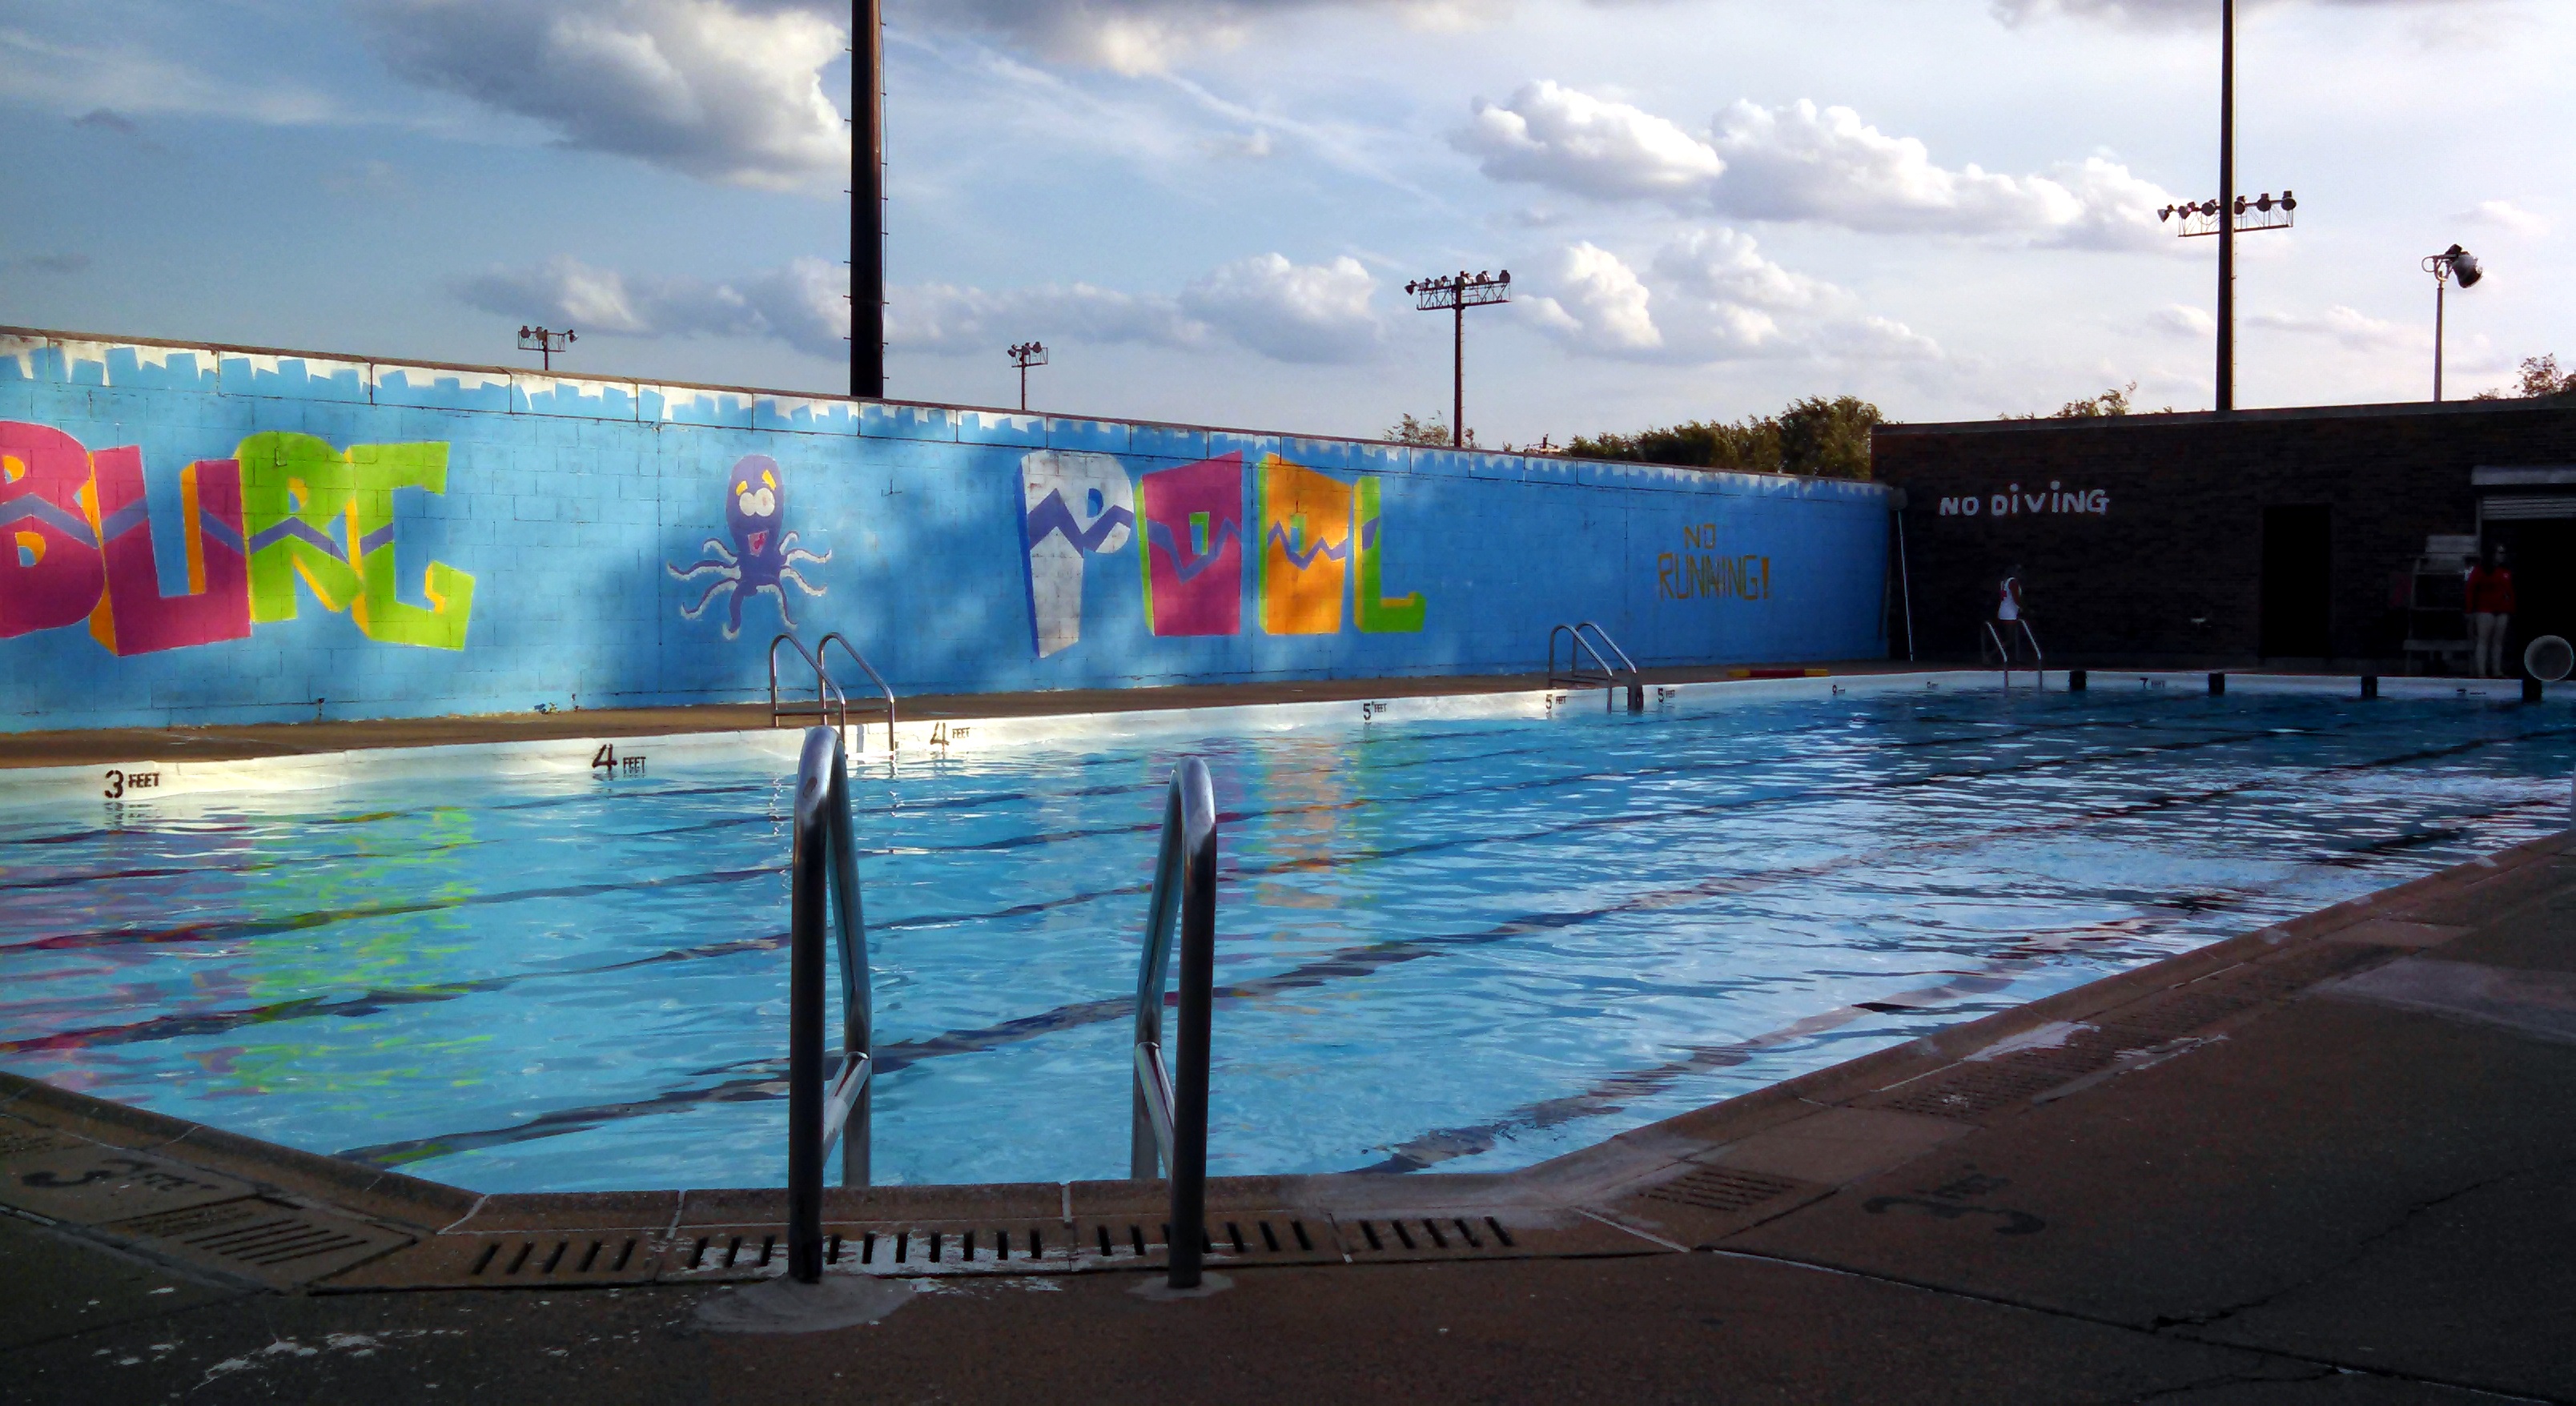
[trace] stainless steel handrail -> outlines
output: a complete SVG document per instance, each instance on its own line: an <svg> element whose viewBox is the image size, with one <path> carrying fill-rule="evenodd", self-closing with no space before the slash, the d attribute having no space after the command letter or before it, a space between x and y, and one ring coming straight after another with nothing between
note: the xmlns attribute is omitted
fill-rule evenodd
<svg viewBox="0 0 2576 1406"><path fill-rule="evenodd" d="M786 716L812 716L822 723L833 724L836 716L828 703L836 697L839 703L837 726L847 729L847 699L825 669L817 652L809 650L790 633L781 633L773 639L768 651L769 695L772 727L777 727ZM782 703L779 692L778 653L781 645L792 647L814 673L816 681L816 702L810 706L792 702Z"/></svg>
<svg viewBox="0 0 2576 1406"><path fill-rule="evenodd" d="M835 631L825 635L815 648L817 663L826 665L830 647L837 643L879 689L884 701L888 731L888 749L890 753L900 749L896 733L897 703L890 687L861 652L841 632ZM847 703L844 697L843 709L844 725L846 725Z"/></svg>
<svg viewBox="0 0 2576 1406"><path fill-rule="evenodd" d="M793 811L789 1041L789 1160L788 1269L797 1282L818 1283L823 1269L822 1194L825 1156L836 1138L843 1144L843 1184L866 1185L870 1178L872 1017L867 952L842 735L831 726L815 726L806 732L799 765ZM844 1014L840 1064L826 1080L824 1051L826 927L838 951Z"/></svg>
<svg viewBox="0 0 2576 1406"><path fill-rule="evenodd" d="M1212 782L1203 761L1188 757L1175 770L1169 790L1139 970L1136 1000L1130 1176L1152 1180L1160 1166L1170 1182L1170 1218L1166 1237L1169 1288L1198 1287L1202 1276L1213 982L1217 824ZM1162 1029L1165 989L1176 926L1180 950L1177 1080L1164 1058Z"/></svg>
<svg viewBox="0 0 2576 1406"><path fill-rule="evenodd" d="M1621 672L1625 671L1630 711L1643 710L1643 686L1641 672L1627 654L1596 622L1585 621L1571 624L1559 623L1552 628L1548 648L1548 686L1603 687L1612 691L1610 698L1615 698ZM1569 638L1566 670L1560 671L1556 665L1556 648L1559 635ZM1581 656L1588 653L1596 666L1588 671L1581 667ZM1612 655L1618 659L1617 667L1609 663Z"/></svg>
<svg viewBox="0 0 2576 1406"><path fill-rule="evenodd" d="M2008 688L2019 642L2026 640L2031 648L2034 660L2032 671L2035 675L2044 675L2044 654L2027 620L2017 619L2009 622L1985 621L1980 641L1981 661L1985 658L1990 645L1998 661ZM1999 624L2010 627L2009 635Z"/></svg>

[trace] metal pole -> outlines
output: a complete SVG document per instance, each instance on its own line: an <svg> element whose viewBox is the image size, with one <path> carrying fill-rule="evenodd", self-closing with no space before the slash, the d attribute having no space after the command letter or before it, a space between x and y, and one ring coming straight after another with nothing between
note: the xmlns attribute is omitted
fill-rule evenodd
<svg viewBox="0 0 2576 1406"><path fill-rule="evenodd" d="M1453 334L1453 447L1463 447L1464 426L1463 417L1463 341L1464 283L1466 276L1463 271L1459 275L1461 287L1452 290L1454 327Z"/></svg>
<svg viewBox="0 0 2576 1406"><path fill-rule="evenodd" d="M1170 1173L1172 1224L1167 1239L1170 1288L1196 1288L1201 1280L1204 1229L1211 1044L1216 872L1216 843L1212 827L1186 857L1182 896L1176 1077L1172 1163ZM1190 778L1192 789L1212 798L1203 768Z"/></svg>
<svg viewBox="0 0 2576 1406"><path fill-rule="evenodd" d="M808 794L828 787L828 779L817 765L817 734L830 735L827 728L808 732L800 783L791 859L791 979L789 1021L789 1156L788 1269L791 1279L808 1284L820 1282L823 1265L822 1219L824 1088L823 1058L825 930L829 865L827 821L816 803L829 797Z"/></svg>
<svg viewBox="0 0 2576 1406"><path fill-rule="evenodd" d="M2222 57L2217 328L2215 411L2221 416L2232 414L2234 407L2234 352L2233 247L2235 211L2234 149L2235 0L2222 0Z"/></svg>
<svg viewBox="0 0 2576 1406"><path fill-rule="evenodd" d="M1020 389L1019 408L1021 412L1025 413L1028 407L1027 392L1027 381L1028 363L1024 359L1019 362L1019 383Z"/></svg>
<svg viewBox="0 0 2576 1406"><path fill-rule="evenodd" d="M852 35L852 153L851 262L852 272L851 394L854 398L881 399L885 392L883 60L881 0L854 0Z"/></svg>
<svg viewBox="0 0 2576 1406"><path fill-rule="evenodd" d="M2436 271L2437 292L2436 353L2434 371L2433 402L2440 403L2443 398L2443 368L2445 301L2447 282L2447 266Z"/></svg>

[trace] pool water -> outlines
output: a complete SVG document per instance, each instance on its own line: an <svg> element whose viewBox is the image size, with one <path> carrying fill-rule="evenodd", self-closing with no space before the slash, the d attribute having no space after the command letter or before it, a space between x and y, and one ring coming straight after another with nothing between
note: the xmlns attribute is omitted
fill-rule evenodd
<svg viewBox="0 0 2576 1406"><path fill-rule="evenodd" d="M1513 1169L1682 1111L2564 828L2573 719L2562 708L2294 696L1910 689L1758 701L1693 689L1644 713L1290 727L869 762L853 780L880 1043L874 1148L878 1181L1054 1180L1125 1175L1133 971L1165 784L1177 756L1207 759L1223 813L1211 1163L1216 1173ZM223 1128L490 1192L783 1183L788 781L775 762L661 767L650 777L417 780L316 791L179 795L103 813L0 804L0 1067Z"/></svg>

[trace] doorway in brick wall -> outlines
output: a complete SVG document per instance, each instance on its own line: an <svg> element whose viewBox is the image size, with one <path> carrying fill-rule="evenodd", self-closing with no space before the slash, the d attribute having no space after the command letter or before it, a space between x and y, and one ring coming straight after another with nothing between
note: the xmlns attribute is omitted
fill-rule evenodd
<svg viewBox="0 0 2576 1406"><path fill-rule="evenodd" d="M2266 506L2263 511L2260 616L2260 654L2266 658L2328 658L2332 653L2331 624L2331 513L2326 505Z"/></svg>
<svg viewBox="0 0 2576 1406"><path fill-rule="evenodd" d="M2571 516L2489 519L2482 524L2482 538L2505 547L2516 590L2516 608L2509 625L2507 671L2519 674L2521 654L2531 639L2552 634L2576 641L2576 496L2564 504Z"/></svg>

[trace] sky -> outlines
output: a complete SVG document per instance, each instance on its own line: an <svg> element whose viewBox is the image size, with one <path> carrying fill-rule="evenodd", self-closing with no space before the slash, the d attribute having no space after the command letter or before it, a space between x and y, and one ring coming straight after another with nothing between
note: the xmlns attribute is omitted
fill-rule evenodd
<svg viewBox="0 0 2576 1406"><path fill-rule="evenodd" d="M2207 409L2212 393L2215 240L2176 238L2157 209L2217 194L2217 0L886 0L890 396L986 406L1016 403L1012 342L1049 346L1029 388L1034 409L1364 437L1449 407L1451 321L1412 308L1409 279L1508 268L1513 300L1468 314L1467 421L1489 445L1773 412L1797 396L1857 394L1912 422L2041 411L2133 381L2141 408ZM807 0L0 0L0 324L508 365L523 322L580 331L560 370L810 391L847 390L849 6ZM2238 238L2240 406L2419 401L2430 394L2435 289L2421 257L2463 243L2488 277L2449 296L2449 394L2509 384L2522 357L2576 351L2576 140L2576 7L2561 0L2244 0L2239 21L2238 171L2244 192L2297 191L2297 227Z"/></svg>

